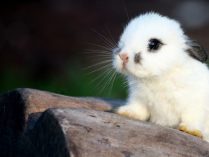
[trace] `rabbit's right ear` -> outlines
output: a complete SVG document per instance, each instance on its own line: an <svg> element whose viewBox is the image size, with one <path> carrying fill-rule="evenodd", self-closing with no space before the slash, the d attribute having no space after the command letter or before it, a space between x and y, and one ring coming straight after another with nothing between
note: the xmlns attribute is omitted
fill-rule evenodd
<svg viewBox="0 0 209 157"><path fill-rule="evenodd" d="M206 61L208 58L207 52L205 50L200 44L193 40L189 40L188 39L187 44L189 47L186 51L188 52L190 56L202 62L206 62Z"/></svg>

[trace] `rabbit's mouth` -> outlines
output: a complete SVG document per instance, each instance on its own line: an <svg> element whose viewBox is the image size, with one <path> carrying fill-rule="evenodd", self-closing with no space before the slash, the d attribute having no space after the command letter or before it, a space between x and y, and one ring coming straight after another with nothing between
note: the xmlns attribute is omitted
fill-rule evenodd
<svg viewBox="0 0 209 157"><path fill-rule="evenodd" d="M120 73L125 74L129 71L128 68L128 61L129 63L128 58L128 56L124 54L116 54L115 56L114 54L113 63L112 61L113 67L116 71Z"/></svg>

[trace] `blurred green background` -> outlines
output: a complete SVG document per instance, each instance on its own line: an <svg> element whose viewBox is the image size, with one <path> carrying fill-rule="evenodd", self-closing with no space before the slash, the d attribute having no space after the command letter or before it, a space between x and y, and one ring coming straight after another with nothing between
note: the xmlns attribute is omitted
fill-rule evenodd
<svg viewBox="0 0 209 157"><path fill-rule="evenodd" d="M107 42L113 43L117 41L124 27L130 19L141 13L149 11L155 11L174 18L180 21L183 25L183 27L188 35L197 40L207 49L209 49L209 1L205 0L178 0L174 1L168 0L113 0L115 1L107 0L103 1L99 0L41 0L25 1L22 0L18 1L13 1L1 2L0 9L0 92L5 92L17 88L34 88L74 96L93 96L119 98L125 98L127 94L127 88L122 77L117 77L113 83L113 76L107 71L101 69L106 63L95 66L91 66L103 62L107 56L102 56L102 51L107 49L103 47L111 46ZM111 52L106 52L106 55L111 56Z"/></svg>

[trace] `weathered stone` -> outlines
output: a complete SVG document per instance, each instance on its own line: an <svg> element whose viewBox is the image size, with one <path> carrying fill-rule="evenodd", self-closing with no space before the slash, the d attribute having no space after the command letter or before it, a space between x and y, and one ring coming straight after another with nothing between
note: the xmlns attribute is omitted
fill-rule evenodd
<svg viewBox="0 0 209 157"><path fill-rule="evenodd" d="M42 156L79 157L157 157L164 157L168 156L177 157L205 157L209 156L209 144L202 140L174 129L166 128L149 123L131 120L112 113L82 109L50 109L42 114L41 118L37 122L30 135L31 139L35 146Z"/></svg>
<svg viewBox="0 0 209 157"><path fill-rule="evenodd" d="M28 117L31 113L42 112L49 108L82 108L98 110L108 110L112 108L112 106L115 106L120 104L124 102L117 100L105 100L98 98L94 98L90 97L80 98L61 95L44 91L37 90L33 89L21 88L23 89L17 89L1 95L0 98L0 129L2 129L7 130L8 128L15 131L17 133L22 133L25 127L26 122L28 118Z"/></svg>
<svg viewBox="0 0 209 157"><path fill-rule="evenodd" d="M117 105L122 102L113 100L105 101L101 99L91 98L82 98L70 97L52 93L33 89L18 89L11 91L4 94L0 95L0 157L11 157L18 156L22 157L29 156L31 157L36 156L40 157L40 155L36 155L34 146L30 144L30 139L23 133L27 133L30 129L31 131L37 120L42 112L49 108L54 108L58 107L65 108L83 108L99 110L108 110L112 108L112 106ZM31 118L28 119L29 114ZM38 113L40 114L33 114Z"/></svg>
<svg viewBox="0 0 209 157"><path fill-rule="evenodd" d="M0 157L7 157L67 157L71 156L78 157L92 157L96 156L105 157L133 157L137 156L144 157L172 156L183 157L209 157L209 144L200 139L174 129L166 128L152 124L133 120L108 112L104 112L124 103L123 101L94 98L82 98L70 97L43 91L28 89L19 89L0 95ZM81 109L74 109L76 108L83 108Z"/></svg>

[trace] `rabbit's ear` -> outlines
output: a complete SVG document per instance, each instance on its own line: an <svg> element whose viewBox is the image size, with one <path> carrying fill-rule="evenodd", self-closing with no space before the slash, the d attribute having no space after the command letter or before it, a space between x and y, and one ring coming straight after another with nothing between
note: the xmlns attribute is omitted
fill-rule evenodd
<svg viewBox="0 0 209 157"><path fill-rule="evenodd" d="M193 40L189 40L187 43L189 47L187 50L187 51L191 57L192 57L202 62L206 62L206 61L208 57L207 53L204 48L195 41Z"/></svg>

